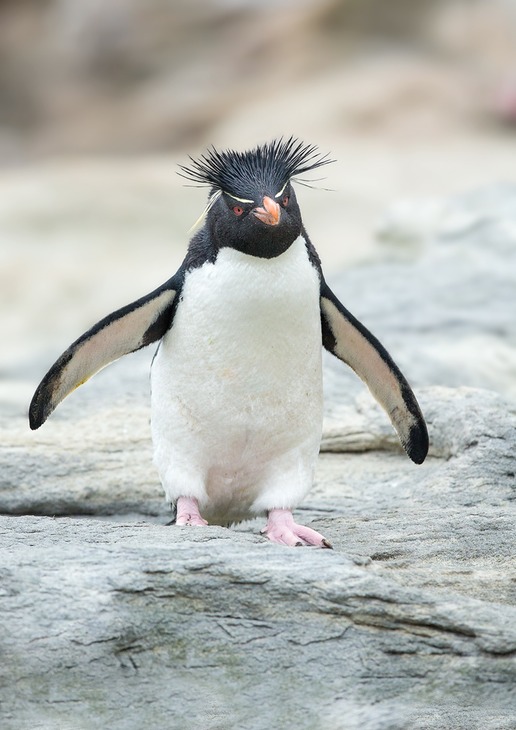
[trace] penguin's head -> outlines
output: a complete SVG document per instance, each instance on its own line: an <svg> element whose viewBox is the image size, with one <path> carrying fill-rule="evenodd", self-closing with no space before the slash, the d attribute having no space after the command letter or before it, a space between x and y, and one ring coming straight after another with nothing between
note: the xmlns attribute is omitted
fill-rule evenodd
<svg viewBox="0 0 516 730"><path fill-rule="evenodd" d="M217 248L230 247L251 255L272 259L287 250L300 234L302 229L302 218L291 181L296 176L331 162L326 155L319 154L316 147L305 145L291 137L285 141L280 139L242 153L231 150L221 151L212 148L198 160L193 160L190 167L181 166L182 175L202 185L209 185L211 189L207 207L206 226Z"/></svg>

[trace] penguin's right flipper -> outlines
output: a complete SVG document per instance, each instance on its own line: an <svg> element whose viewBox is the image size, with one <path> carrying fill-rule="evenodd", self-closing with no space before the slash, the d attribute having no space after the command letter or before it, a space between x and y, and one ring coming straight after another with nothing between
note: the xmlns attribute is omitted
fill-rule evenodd
<svg viewBox="0 0 516 730"><path fill-rule="evenodd" d="M33 396L29 409L29 422L32 430L39 428L63 399L102 368L126 354L133 352L162 338L169 327L173 316L173 303L180 286L180 281L174 277L153 292L114 312L100 321L75 341L59 358L44 377Z"/></svg>

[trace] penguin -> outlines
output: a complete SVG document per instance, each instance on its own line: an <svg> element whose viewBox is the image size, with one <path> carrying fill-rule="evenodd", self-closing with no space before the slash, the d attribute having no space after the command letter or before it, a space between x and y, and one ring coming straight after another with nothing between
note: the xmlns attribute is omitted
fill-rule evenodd
<svg viewBox="0 0 516 730"><path fill-rule="evenodd" d="M323 413L322 356L323 347L355 371L387 413L409 458L421 465L429 450L426 424L411 387L383 345L342 304L325 281L320 259L304 227L294 188L300 176L333 161L316 148L292 137L277 139L244 152L212 148L180 169L180 175L210 190L202 227L193 235L179 271L154 291L108 315L75 341L52 366L36 390L29 408L30 429L38 429L64 398L110 362L153 343L159 343L151 367L151 428L155 462L167 500L175 512L176 526L229 525L262 515L267 519L262 533L273 542L289 546L307 545L330 548L329 540L313 529L296 523L292 512L311 488L320 445Z"/></svg>

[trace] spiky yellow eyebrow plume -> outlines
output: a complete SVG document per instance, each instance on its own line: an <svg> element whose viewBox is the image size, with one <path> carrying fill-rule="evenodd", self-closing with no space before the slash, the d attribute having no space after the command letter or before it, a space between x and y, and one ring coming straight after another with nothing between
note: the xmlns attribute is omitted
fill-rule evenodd
<svg viewBox="0 0 516 730"><path fill-rule="evenodd" d="M278 193L276 193L274 197L277 198L281 197L288 183L288 179Z"/></svg>
<svg viewBox="0 0 516 730"><path fill-rule="evenodd" d="M256 200L247 199L238 197L226 191L221 191L224 192L230 197L238 202L245 203L254 203L255 201Z"/></svg>
<svg viewBox="0 0 516 730"><path fill-rule="evenodd" d="M191 233L197 228L208 213L211 208L215 203L222 193L222 191L215 191L209 198L207 204L197 219L194 223L189 229L188 233Z"/></svg>

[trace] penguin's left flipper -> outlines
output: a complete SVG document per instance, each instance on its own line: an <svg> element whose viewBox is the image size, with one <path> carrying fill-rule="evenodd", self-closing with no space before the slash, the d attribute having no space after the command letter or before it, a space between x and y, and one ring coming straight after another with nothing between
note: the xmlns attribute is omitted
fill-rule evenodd
<svg viewBox="0 0 516 730"><path fill-rule="evenodd" d="M32 430L39 428L63 399L102 368L126 354L133 352L162 338L170 325L173 314L173 303L180 284L174 277L151 293L105 317L75 341L59 358L44 377L33 396L29 409L29 422Z"/></svg>
<svg viewBox="0 0 516 730"><path fill-rule="evenodd" d="M429 443L426 424L415 396L406 379L383 346L342 304L323 280L321 287L321 311L323 346L338 358L350 366L366 384L373 395L387 413L408 456L417 464L421 464L427 455Z"/></svg>

